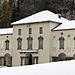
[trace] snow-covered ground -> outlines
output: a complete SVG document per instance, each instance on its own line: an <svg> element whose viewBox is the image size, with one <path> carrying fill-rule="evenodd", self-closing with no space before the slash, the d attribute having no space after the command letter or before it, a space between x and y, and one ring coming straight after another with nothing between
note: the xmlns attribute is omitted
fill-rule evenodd
<svg viewBox="0 0 75 75"><path fill-rule="evenodd" d="M14 67L12 67L0 68L0 75L75 75L75 60L70 60L72 61L66 61L58 62L54 62L50 63L40 64L28 66Z"/></svg>

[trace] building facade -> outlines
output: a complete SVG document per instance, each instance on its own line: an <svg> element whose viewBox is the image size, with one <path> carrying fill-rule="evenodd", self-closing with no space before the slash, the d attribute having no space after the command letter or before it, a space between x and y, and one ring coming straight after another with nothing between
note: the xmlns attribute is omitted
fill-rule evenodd
<svg viewBox="0 0 75 75"><path fill-rule="evenodd" d="M1 29L0 30L1 34L0 32L0 42L1 40L0 45L0 66L18 66L27 65L44 63L57 61L68 60L74 59L75 55L75 35L74 37L75 33L73 32L75 32L74 28L70 29L63 29L66 27L62 28L64 27L59 28L60 26L64 26L61 24L64 24L66 22L68 23L69 21L61 17L61 19L58 15L46 10L47 11L43 11L28 17L21 20L17 21L13 23L10 24L13 25L13 28Z"/></svg>

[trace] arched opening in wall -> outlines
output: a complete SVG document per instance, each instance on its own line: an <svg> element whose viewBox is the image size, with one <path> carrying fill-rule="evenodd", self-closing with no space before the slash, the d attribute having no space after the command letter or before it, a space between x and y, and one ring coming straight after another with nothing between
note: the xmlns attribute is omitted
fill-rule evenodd
<svg viewBox="0 0 75 75"><path fill-rule="evenodd" d="M4 66L10 67L11 65L11 58L9 53L6 53L4 57Z"/></svg>
<svg viewBox="0 0 75 75"><path fill-rule="evenodd" d="M32 54L31 53L27 53L25 59L25 65L32 65Z"/></svg>
<svg viewBox="0 0 75 75"><path fill-rule="evenodd" d="M75 60L75 53L73 56L73 60Z"/></svg>
<svg viewBox="0 0 75 75"><path fill-rule="evenodd" d="M62 61L66 60L66 55L64 53L60 53L58 56L58 61Z"/></svg>

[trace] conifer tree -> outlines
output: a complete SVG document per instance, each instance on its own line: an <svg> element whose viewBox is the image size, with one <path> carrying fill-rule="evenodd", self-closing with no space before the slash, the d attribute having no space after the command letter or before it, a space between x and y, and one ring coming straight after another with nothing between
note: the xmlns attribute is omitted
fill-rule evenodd
<svg viewBox="0 0 75 75"><path fill-rule="evenodd" d="M11 9L8 2L5 0L4 1L2 5L2 10L0 18L0 27L5 28L3 27L8 27L10 22L11 16Z"/></svg>

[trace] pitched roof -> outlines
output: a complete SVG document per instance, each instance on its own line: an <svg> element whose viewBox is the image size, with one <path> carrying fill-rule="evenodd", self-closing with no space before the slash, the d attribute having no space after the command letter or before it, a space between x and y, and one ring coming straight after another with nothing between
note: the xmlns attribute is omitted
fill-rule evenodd
<svg viewBox="0 0 75 75"><path fill-rule="evenodd" d="M5 34L12 34L13 32L13 28L2 28L4 29L0 29L0 35Z"/></svg>
<svg viewBox="0 0 75 75"><path fill-rule="evenodd" d="M11 25L21 24L32 23L40 22L51 21L55 22L62 23L63 20L67 20L63 18L59 19L61 18L58 18L58 15L53 13L53 12L46 10L44 11L42 11L38 13L32 15L26 18L24 18L15 22L11 23Z"/></svg>
<svg viewBox="0 0 75 75"><path fill-rule="evenodd" d="M0 74L3 75L7 75L5 74L10 75L75 75L75 60L71 60L73 61L69 61L55 62L50 63L40 64L28 66L14 67L10 67L0 68Z"/></svg>
<svg viewBox="0 0 75 75"><path fill-rule="evenodd" d="M71 21L65 21L59 26L52 30L64 30L75 29L75 21L73 20Z"/></svg>

